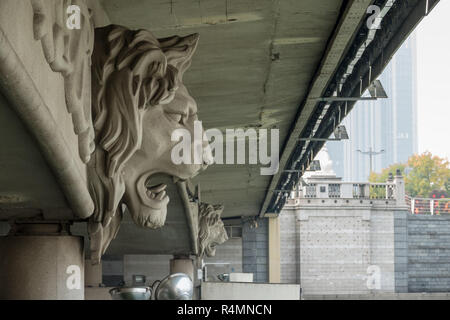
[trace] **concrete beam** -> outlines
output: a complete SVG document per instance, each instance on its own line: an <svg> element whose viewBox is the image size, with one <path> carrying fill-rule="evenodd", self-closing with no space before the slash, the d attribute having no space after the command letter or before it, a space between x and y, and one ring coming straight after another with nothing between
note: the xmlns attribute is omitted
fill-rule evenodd
<svg viewBox="0 0 450 320"><path fill-rule="evenodd" d="M277 174L273 176L260 212L261 217L264 215L274 194L271 190L276 189L286 164L291 154L298 144L298 138L306 126L318 102L316 97L321 97L326 89L329 81L338 67L355 33L358 29L361 21L366 15L366 10L372 1L370 0L364 0L360 1L350 1L344 12L324 54L321 64L315 76L311 87L306 98L300 107L301 112L299 113L281 155L279 164L280 169Z"/></svg>

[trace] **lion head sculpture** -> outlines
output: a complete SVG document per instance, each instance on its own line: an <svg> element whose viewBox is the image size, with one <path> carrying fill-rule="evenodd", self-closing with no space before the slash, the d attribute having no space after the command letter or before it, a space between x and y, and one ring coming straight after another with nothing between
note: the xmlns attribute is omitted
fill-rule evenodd
<svg viewBox="0 0 450 320"><path fill-rule="evenodd" d="M92 58L92 108L96 148L88 166L89 188L95 204L95 210L89 221L88 228L91 241L91 259L97 263L111 241L117 234L122 217L121 203L126 205L135 223L140 226L154 228L164 226L169 199L165 192L165 185L152 185L151 176L157 173L165 173L182 179L186 179L194 176L207 165L206 154L204 164L187 164L175 165L171 160L171 149L176 143L171 140L171 134L175 129L183 128L193 132L194 122L197 118L197 105L182 82L183 75L189 66L198 41L198 34L181 37L176 36L158 40L147 30L132 31L116 24L95 30L95 43Z"/></svg>
<svg viewBox="0 0 450 320"><path fill-rule="evenodd" d="M223 243L228 240L228 238L223 222L220 217L224 209L223 205L213 205L205 203L199 203L199 232L198 239L199 257L207 256L210 257L215 255L216 246Z"/></svg>

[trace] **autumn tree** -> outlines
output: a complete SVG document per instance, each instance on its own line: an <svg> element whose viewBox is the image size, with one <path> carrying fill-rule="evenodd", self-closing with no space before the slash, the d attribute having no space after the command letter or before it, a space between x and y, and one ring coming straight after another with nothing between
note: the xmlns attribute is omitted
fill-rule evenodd
<svg viewBox="0 0 450 320"><path fill-rule="evenodd" d="M414 155L410 157L406 163L402 163L394 164L389 167L384 169L379 173L372 172L369 178L369 182L386 182L390 171L394 176L398 168L401 172L405 179L405 185L406 193L412 197L422 197L427 198L433 190L445 190L448 194L450 190L450 164L448 160L435 156L428 152L426 152L420 155Z"/></svg>

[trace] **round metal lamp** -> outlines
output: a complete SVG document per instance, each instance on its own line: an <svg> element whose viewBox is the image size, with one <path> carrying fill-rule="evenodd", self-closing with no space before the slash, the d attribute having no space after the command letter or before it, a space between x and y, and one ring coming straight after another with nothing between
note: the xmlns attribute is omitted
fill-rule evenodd
<svg viewBox="0 0 450 320"><path fill-rule="evenodd" d="M189 277L189 276L183 273L174 273L163 279L156 288L155 295L155 300L192 300L193 294L193 283Z"/></svg>

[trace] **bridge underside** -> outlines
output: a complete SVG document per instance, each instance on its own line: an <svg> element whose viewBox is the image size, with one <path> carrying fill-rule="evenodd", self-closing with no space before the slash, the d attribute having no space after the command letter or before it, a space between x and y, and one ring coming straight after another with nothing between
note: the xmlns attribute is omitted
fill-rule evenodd
<svg viewBox="0 0 450 320"><path fill-rule="evenodd" d="M201 38L197 54L186 80L187 86L199 104L199 114L206 128L232 129L237 128L249 129L276 128L280 129L280 170L275 176L264 176L260 174L260 165L218 165L211 167L195 180L201 184L203 200L213 203L221 203L225 205L224 217L250 216L279 213L286 200L287 194L276 190L290 190L296 183L301 175L282 171L307 169L310 161L322 146L323 142L308 143L296 141L301 136L314 136L320 138L328 138L336 126L352 108L354 103L318 103L315 98L333 95L337 82L342 84L341 96L360 96L360 77L363 90L380 74L396 50L427 12L421 1L396 1L387 13L380 30L369 35L366 21L369 16L366 11L369 5L375 4L382 8L389 3L385 0L369 1L246 1L234 2L212 1L155 2L151 1L140 1L129 3L117 0L101 1L112 23L122 24L132 28L146 28L153 31L158 37L180 34L199 33ZM370 35L374 41L363 53L361 58L355 60L358 50ZM353 72L344 82L342 78L351 62L355 63ZM438 1L429 1L429 11ZM371 79L369 79L369 66L371 66Z"/></svg>
<svg viewBox="0 0 450 320"><path fill-rule="evenodd" d="M232 129L280 129L280 165L278 173L272 176L260 174L261 164L212 165L192 181L200 185L202 202L225 205L222 218L261 216L279 213L286 200L287 193L278 191L292 189L301 175L284 170L305 170L324 142L298 142L299 137L329 138L335 127L351 109L354 103L333 102L329 105L316 99L333 95L339 82L342 86L339 95L359 97L361 80L363 91L382 71L396 50L425 15L425 7L420 0L396 1L387 13L379 30L372 34L366 24L368 6L373 3L383 8L387 0L340 1L333 0L274 1L270 0L250 1L197 1L145 1L101 0L103 14L98 20L135 29L149 29L159 38L175 35L200 34L200 41L190 69L184 76L184 83L198 104L199 116L205 128ZM34 138L27 131L19 118L8 107L8 101L0 95L0 169L0 220L23 218L58 220L79 220L73 213L63 189L58 184L53 172L40 153ZM175 253L192 251L189 233L181 202L174 201L168 215L167 226L159 231L140 229L127 217L109 252L114 254L133 253ZM17 35L17 45L20 50L20 35L12 26L2 25L9 33ZM39 70L33 64L35 57L30 57L23 65ZM8 21L7 16L12 12L0 11L0 20ZM363 52L359 51L370 36L371 42ZM57 87L48 89L44 96L51 96ZM84 228L76 226L75 231L86 235ZM439 1L430 0L428 11ZM68 125L71 118L63 118L62 125ZM67 143L75 143L73 137L65 137ZM25 27L31 29L32 21L25 21ZM352 72L346 75L349 66L353 66ZM64 97L59 96L53 100L63 101ZM171 244L167 248L160 243ZM40 45L32 44L34 50ZM47 81L44 74L41 81Z"/></svg>
<svg viewBox="0 0 450 320"><path fill-rule="evenodd" d="M186 85L199 105L199 116L205 128L232 129L238 128L247 129L278 128L280 132L280 147L287 141L301 105L307 95L337 25L343 20L351 18L344 16L343 1L230 1L140 1L130 2L108 0L101 2L112 23L151 30L158 38L177 34L184 35L192 33L200 33L199 45L191 67L185 78ZM247 164L211 166L194 180L200 183L203 200L210 203L223 203L225 207L223 217L255 216L259 214L266 197L274 194L267 191L273 176L260 175L260 168L267 165L251 165ZM364 0L359 15L353 20L356 27L364 13ZM343 42L342 50L346 48Z"/></svg>

